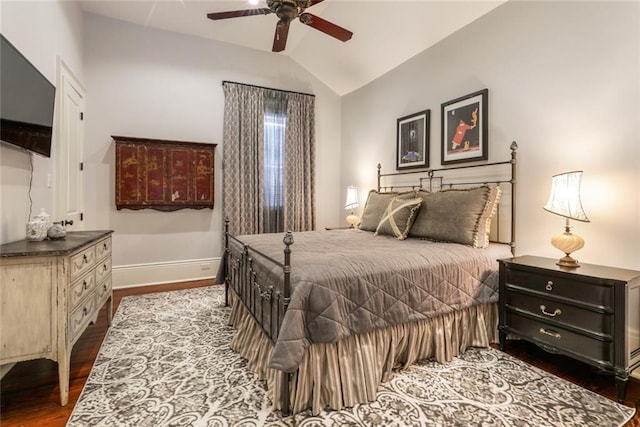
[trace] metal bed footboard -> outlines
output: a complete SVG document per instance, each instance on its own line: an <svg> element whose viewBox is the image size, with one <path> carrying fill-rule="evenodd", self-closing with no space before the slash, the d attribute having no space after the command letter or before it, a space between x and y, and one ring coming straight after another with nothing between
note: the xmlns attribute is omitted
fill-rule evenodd
<svg viewBox="0 0 640 427"><path fill-rule="evenodd" d="M226 264L225 273L225 305L228 305L229 286L232 288L242 303L275 346L285 314L290 302L291 290L291 246L294 242L293 236L290 231L286 232L283 239L284 247L284 263L279 262L246 244L229 234L229 219L228 216L225 220L225 260ZM254 263L257 256L262 258L282 269L283 275L283 280L273 280L263 284ZM281 399L282 415L290 415L289 381L292 375L283 371L282 375ZM239 253L235 253L230 247L230 240L236 243L243 248Z"/></svg>

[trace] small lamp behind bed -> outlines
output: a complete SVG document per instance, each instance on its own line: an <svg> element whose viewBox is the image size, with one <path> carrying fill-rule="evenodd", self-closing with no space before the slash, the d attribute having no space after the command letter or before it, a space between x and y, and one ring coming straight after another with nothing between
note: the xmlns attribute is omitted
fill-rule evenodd
<svg viewBox="0 0 640 427"><path fill-rule="evenodd" d="M569 220L572 219L584 222L589 222L581 204L580 193L580 186L582 171L572 171L552 176L552 185L550 197L544 209L552 213L565 217L566 221L565 226L565 232L552 237L551 242L553 246L566 254L556 264L563 267L574 268L580 267L579 262L569 255L584 246L584 241L582 237L571 233L570 229Z"/></svg>
<svg viewBox="0 0 640 427"><path fill-rule="evenodd" d="M358 216L354 214L353 209L357 207L358 205L357 188L353 186L349 186L347 189L347 193L345 207L346 210L350 210L350 214L346 218L347 223L349 224L349 228L355 228L355 226L359 220Z"/></svg>

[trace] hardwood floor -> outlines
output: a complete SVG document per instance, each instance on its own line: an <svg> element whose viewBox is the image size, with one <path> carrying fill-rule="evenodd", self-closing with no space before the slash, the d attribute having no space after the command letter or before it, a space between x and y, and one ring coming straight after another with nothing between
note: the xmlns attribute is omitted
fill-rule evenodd
<svg viewBox="0 0 640 427"><path fill-rule="evenodd" d="M69 402L64 408L59 405L59 392L57 376L57 364L47 360L38 360L19 363L2 379L0 389L0 423L3 427L16 426L36 426L57 427L65 425L78 399L98 352L107 329L106 310L103 306L97 321L94 325L90 325L73 348L71 360ZM616 399L613 376L594 372L590 367L562 356L547 353L535 346L524 342L510 341L507 347L508 353L531 364L582 386L611 399ZM118 307L122 298L126 296L212 285L212 280L132 288L114 291L114 311ZM630 379L627 392L626 406L636 407L636 415L625 427L640 427L640 380Z"/></svg>

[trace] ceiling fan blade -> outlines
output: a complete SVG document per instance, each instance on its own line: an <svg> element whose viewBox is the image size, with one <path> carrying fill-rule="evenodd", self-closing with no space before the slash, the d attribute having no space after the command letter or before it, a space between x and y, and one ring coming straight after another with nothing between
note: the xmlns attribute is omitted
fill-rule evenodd
<svg viewBox="0 0 640 427"><path fill-rule="evenodd" d="M299 16L300 22L344 42L350 40L353 35L351 31L309 13L304 13Z"/></svg>
<svg viewBox="0 0 640 427"><path fill-rule="evenodd" d="M273 12L267 8L260 8L258 9L253 9L230 11L226 12L208 13L207 18L214 20L218 20L232 18L249 16L260 15L265 15Z"/></svg>
<svg viewBox="0 0 640 427"><path fill-rule="evenodd" d="M280 20L277 24L274 39L272 51L275 52L280 52L285 49L289 30L289 21Z"/></svg>

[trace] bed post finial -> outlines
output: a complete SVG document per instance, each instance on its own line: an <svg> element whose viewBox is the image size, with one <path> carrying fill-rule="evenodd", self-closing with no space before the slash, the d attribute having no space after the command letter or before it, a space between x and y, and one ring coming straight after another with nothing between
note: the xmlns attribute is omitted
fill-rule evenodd
<svg viewBox="0 0 640 427"><path fill-rule="evenodd" d="M377 191L380 192L381 190L381 165L379 162L377 165Z"/></svg>

